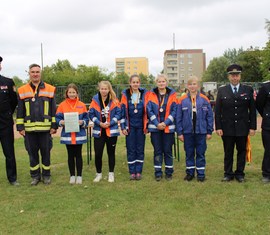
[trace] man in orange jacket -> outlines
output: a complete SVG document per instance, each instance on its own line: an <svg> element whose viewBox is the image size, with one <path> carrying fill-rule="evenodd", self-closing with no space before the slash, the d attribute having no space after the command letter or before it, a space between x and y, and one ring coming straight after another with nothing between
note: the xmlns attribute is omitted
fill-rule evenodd
<svg viewBox="0 0 270 235"><path fill-rule="evenodd" d="M50 173L50 151L52 147L52 141L51 134L56 133L57 126L55 118L56 109L55 96L55 87L52 86L46 83L41 80L41 70L40 66L36 64L29 65L29 72L30 82L18 89L18 99L17 122L17 129L21 135L25 137L25 146L30 158L30 172L32 179L31 185L37 185L41 179L41 172L39 160L39 152L40 150L42 161L42 176L44 184L51 184Z"/></svg>

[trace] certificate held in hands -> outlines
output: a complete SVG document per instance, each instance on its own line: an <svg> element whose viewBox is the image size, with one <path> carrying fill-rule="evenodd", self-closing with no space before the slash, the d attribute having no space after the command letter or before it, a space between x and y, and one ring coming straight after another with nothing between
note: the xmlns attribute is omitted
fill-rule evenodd
<svg viewBox="0 0 270 235"><path fill-rule="evenodd" d="M78 112L70 112L68 113L64 113L65 128L65 132L68 133L75 132L79 132L79 119Z"/></svg>

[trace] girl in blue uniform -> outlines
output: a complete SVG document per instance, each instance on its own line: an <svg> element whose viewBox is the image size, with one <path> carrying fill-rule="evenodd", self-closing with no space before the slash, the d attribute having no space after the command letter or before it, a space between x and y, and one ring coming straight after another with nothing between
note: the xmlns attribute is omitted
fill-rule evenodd
<svg viewBox="0 0 270 235"><path fill-rule="evenodd" d="M163 176L162 168L163 158L165 163L165 180L172 180L173 169L173 165L172 146L174 142L175 122L176 110L176 106L177 100L175 91L167 86L168 81L166 75L157 75L156 81L157 87L151 90L147 96L147 112L149 120L148 126L148 130L151 134L151 142L154 148L154 159L155 177L156 181L160 181Z"/></svg>
<svg viewBox="0 0 270 235"><path fill-rule="evenodd" d="M129 171L130 175L130 180L141 180L141 176L143 167L144 159L145 136L146 130L146 122L147 120L145 108L145 100L147 93L145 89L140 87L140 83L141 81L139 75L132 75L129 80L130 84L130 88L127 89L122 92L121 105L121 128L122 132L126 137L127 158Z"/></svg>
<svg viewBox="0 0 270 235"><path fill-rule="evenodd" d="M102 157L104 148L106 144L109 161L109 167L108 182L114 182L115 178L114 176L115 158L115 152L116 148L117 138L120 134L118 126L118 122L120 121L121 115L120 103L119 102L114 91L113 91L111 83L108 81L100 81L99 84L99 92L94 96L90 105L89 112L89 116L94 124L93 130L94 144L95 156L96 176L93 182L99 182L102 178Z"/></svg>

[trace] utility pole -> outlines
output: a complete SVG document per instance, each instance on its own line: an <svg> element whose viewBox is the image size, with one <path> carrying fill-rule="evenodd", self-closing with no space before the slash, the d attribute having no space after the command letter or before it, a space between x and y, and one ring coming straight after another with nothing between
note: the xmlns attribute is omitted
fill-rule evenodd
<svg viewBox="0 0 270 235"><path fill-rule="evenodd" d="M43 46L41 42L41 68L43 71Z"/></svg>
<svg viewBox="0 0 270 235"><path fill-rule="evenodd" d="M173 33L173 50L175 50L175 33Z"/></svg>

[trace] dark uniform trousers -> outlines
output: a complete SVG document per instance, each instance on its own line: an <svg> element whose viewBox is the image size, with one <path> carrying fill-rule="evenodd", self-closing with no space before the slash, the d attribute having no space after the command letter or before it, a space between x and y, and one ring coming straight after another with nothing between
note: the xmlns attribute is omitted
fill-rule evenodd
<svg viewBox="0 0 270 235"><path fill-rule="evenodd" d="M270 138L270 131L262 129L262 140L264 148L264 155L262 163L262 173L263 177L270 177L270 146L269 142Z"/></svg>
<svg viewBox="0 0 270 235"><path fill-rule="evenodd" d="M52 140L51 136L49 132L26 132L25 137L25 147L29 155L30 159L30 173L32 178L35 178L40 179L41 177L41 173L39 156L39 152L40 150L42 165L42 176L50 176L50 151L52 148Z"/></svg>
<svg viewBox="0 0 270 235"><path fill-rule="evenodd" d="M4 155L5 155L6 161L6 172L9 182L13 182L16 181L17 177L16 164L14 149L14 137L13 126L9 126L5 128L0 130L0 139Z"/></svg>
<svg viewBox="0 0 270 235"><path fill-rule="evenodd" d="M245 176L244 172L246 161L246 150L247 136L222 136L224 151L224 175L230 177L234 177ZM236 170L237 171L233 172L233 163L234 149L236 145L237 155L237 161Z"/></svg>

